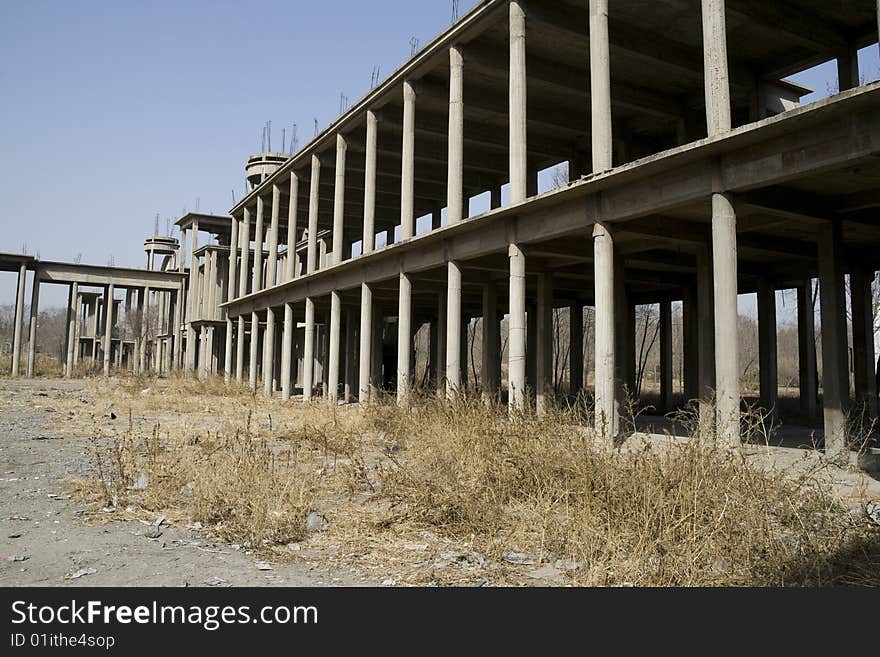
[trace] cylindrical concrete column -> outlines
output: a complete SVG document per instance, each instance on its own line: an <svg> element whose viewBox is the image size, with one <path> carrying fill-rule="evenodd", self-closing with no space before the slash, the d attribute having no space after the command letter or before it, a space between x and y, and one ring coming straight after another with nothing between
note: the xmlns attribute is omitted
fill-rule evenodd
<svg viewBox="0 0 880 657"><path fill-rule="evenodd" d="M403 101L404 109L403 113L401 171L401 202L400 206L401 232L401 240L411 239L415 233L415 212L414 193L415 171L415 127L416 95L413 85L406 80L403 84Z"/></svg>
<svg viewBox="0 0 880 657"><path fill-rule="evenodd" d="M340 360L341 354L340 347L341 325L342 320L341 311L341 298L338 291L332 291L331 296L331 301L328 354L327 359L328 363L326 392L328 401L332 404L337 404L338 396L340 373Z"/></svg>
<svg viewBox="0 0 880 657"><path fill-rule="evenodd" d="M103 347L104 351L103 356L103 375L108 377L110 373L111 353L113 322L113 301L115 288L112 283L105 288L104 303L104 318L105 322L104 326Z"/></svg>
<svg viewBox="0 0 880 657"><path fill-rule="evenodd" d="M258 352L260 331L259 318L256 312L251 312L251 333L249 349L249 384L250 388L253 392L257 392L258 376Z"/></svg>
<svg viewBox="0 0 880 657"><path fill-rule="evenodd" d="M595 311L595 407L594 416L596 437L607 447L611 447L619 429L615 376L616 368L615 316L618 309L614 308L615 290L615 265L613 236L608 228L600 224L596 224L593 231L594 251Z"/></svg>
<svg viewBox="0 0 880 657"><path fill-rule="evenodd" d="M778 416L778 389L776 291L767 279L763 277L758 282L757 302L759 343L759 361L760 399L761 405L774 424Z"/></svg>
<svg viewBox="0 0 880 657"><path fill-rule="evenodd" d="M344 226L345 194L347 142L342 134L337 134L334 195L334 211L332 245L332 264L337 265L343 261L343 248L345 243Z"/></svg>
<svg viewBox="0 0 880 657"><path fill-rule="evenodd" d="M589 29L590 63L592 156L593 173L600 173L613 167L611 83L610 78L610 58L608 16L608 0L589 0Z"/></svg>
<svg viewBox="0 0 880 657"><path fill-rule="evenodd" d="M817 361L815 339L815 319L813 303L813 288L811 279L806 279L799 284L797 288L798 346L799 360L799 389L801 416L804 421L811 423L818 417L818 382Z"/></svg>
<svg viewBox="0 0 880 657"><path fill-rule="evenodd" d="M569 339L570 343L569 354L569 395L578 396L583 388L584 355L583 338L583 305L580 301L569 306Z"/></svg>
<svg viewBox="0 0 880 657"><path fill-rule="evenodd" d="M705 99L708 134L711 137L728 132L731 128L731 109L727 51L725 0L701 0L702 11L704 75Z"/></svg>
<svg viewBox="0 0 880 657"><path fill-rule="evenodd" d="M376 191L377 161L378 129L377 117L373 111L367 111L366 118L366 143L364 197L364 208L362 254L366 255L374 251L375 237L375 213Z"/></svg>
<svg viewBox="0 0 880 657"><path fill-rule="evenodd" d="M714 294L715 376L716 432L719 440L733 447L740 446L740 402L739 363L737 334L738 316L737 295L738 291L737 258L736 215L729 196L716 192L712 197L712 229Z"/></svg>
<svg viewBox="0 0 880 657"><path fill-rule="evenodd" d="M462 375L461 352L462 331L461 320L461 304L462 278L460 264L451 260L448 264L447 285L446 340L446 391L448 400L454 398L461 388Z"/></svg>
<svg viewBox="0 0 880 657"><path fill-rule="evenodd" d="M508 351L509 401L509 407L512 409L525 410L526 368L526 270L525 257L521 248L515 244L510 244L508 253L510 265L509 287L510 307Z"/></svg>
<svg viewBox="0 0 880 657"><path fill-rule="evenodd" d="M257 200L256 218L254 236L254 262L252 274L252 292L257 292L263 290L263 259L265 232L264 229L264 201L262 197L258 195Z"/></svg>
<svg viewBox="0 0 880 657"><path fill-rule="evenodd" d="M553 392L553 285L552 276L548 273L541 273L538 277L537 320L537 331L536 342L537 346L536 363L536 410L539 415L545 414L549 409Z"/></svg>
<svg viewBox="0 0 880 657"><path fill-rule="evenodd" d="M24 300L27 269L27 265L23 262L19 268L13 331L13 348L11 372L13 377L19 376L21 354L22 331L24 308Z"/></svg>
<svg viewBox="0 0 880 657"><path fill-rule="evenodd" d="M320 184L321 162L317 155L313 155L311 161L311 171L308 228L307 266L306 269L308 275L315 273L317 269L317 248L318 216L320 196Z"/></svg>
<svg viewBox="0 0 880 657"><path fill-rule="evenodd" d="M284 304L284 314L282 338L281 377L282 401L288 401L291 396L291 365L293 354L293 343L294 321L293 304L289 302Z"/></svg>
<svg viewBox="0 0 880 657"><path fill-rule="evenodd" d="M410 371L411 367L412 349L412 287L409 275L401 270L399 280L398 334L397 385L397 400L400 405L407 401L411 391Z"/></svg>
<svg viewBox="0 0 880 657"><path fill-rule="evenodd" d="M250 244L251 214L249 209L245 208L243 212L242 233L240 242L241 254L241 268L239 281L238 296L243 297L247 295L248 289L248 279L251 247Z"/></svg>
<svg viewBox="0 0 880 657"><path fill-rule="evenodd" d="M244 316L237 317L237 327L235 341L236 356L235 357L235 372L236 382L240 385L243 381L244 370L245 338L246 325Z"/></svg>
<svg viewBox="0 0 880 657"><path fill-rule="evenodd" d="M274 287L277 281L277 265L279 234L280 204L281 190L278 184L272 185L272 199L271 216L268 243L268 252L266 282L266 287Z"/></svg>
<svg viewBox="0 0 880 657"><path fill-rule="evenodd" d="M524 201L527 196L527 86L526 63L526 27L525 14L522 4L519 0L511 0L509 8L510 56L509 63L509 131L510 202L515 204Z"/></svg>
<svg viewBox="0 0 880 657"><path fill-rule="evenodd" d="M361 284L361 305L360 322L359 377L359 402L362 404L370 402L370 393L372 354L372 336L373 312L372 289L366 282Z"/></svg>
<svg viewBox="0 0 880 657"><path fill-rule="evenodd" d="M300 182L299 177L295 172L291 172L290 177L289 204L287 234L287 257L285 263L285 281L293 280L298 274L296 267L297 262L296 253L296 246L298 238L298 216L299 194L299 186Z"/></svg>
<svg viewBox="0 0 880 657"><path fill-rule="evenodd" d="M303 366L304 370L303 375L303 401L308 402L312 400L314 388L315 356L315 314L314 301L310 298L306 298L305 303L305 333Z"/></svg>
<svg viewBox="0 0 880 657"><path fill-rule="evenodd" d="M35 369L37 323L39 310L40 276L39 270L35 270L32 285L32 291L29 318L28 349L27 356L27 378L33 378ZM76 311L77 301L79 296L77 292L72 301L74 316L74 329L71 333L70 339L73 346L72 352L74 357L78 348L78 341L74 340L75 329L78 318ZM71 370L73 366L73 362L71 360Z"/></svg>
<svg viewBox="0 0 880 657"><path fill-rule="evenodd" d="M464 201L463 174L464 158L464 126L463 85L464 75L462 51L457 47L452 47L449 52L450 56L449 108L448 134L447 217L449 225L459 223L465 216Z"/></svg>
<svg viewBox="0 0 880 657"><path fill-rule="evenodd" d="M230 244L228 260L228 276L226 301L232 301L238 294L239 289L238 278L239 241L240 233L240 223L236 217L233 217L231 221L231 227Z"/></svg>
<svg viewBox="0 0 880 657"><path fill-rule="evenodd" d="M272 307L266 308L267 314L266 327L263 340L263 373L264 393L265 397L269 398L273 397L274 387L275 338L275 313Z"/></svg>

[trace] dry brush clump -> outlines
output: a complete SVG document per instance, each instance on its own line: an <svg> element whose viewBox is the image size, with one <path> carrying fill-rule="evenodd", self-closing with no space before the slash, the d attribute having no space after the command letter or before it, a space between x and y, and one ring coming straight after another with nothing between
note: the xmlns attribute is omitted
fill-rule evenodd
<svg viewBox="0 0 880 657"><path fill-rule="evenodd" d="M608 451L597 448L588 433L572 425L568 413L552 413L545 418L520 417L508 422L501 410L476 403L460 402L397 410L388 407L372 413L377 428L395 431L405 448L384 475L383 492L395 502L398 521L420 523L458 537L469 537L495 559L505 550L528 551L546 561L564 559L581 563L573 581L591 585L791 585L880 584L880 535L867 518L853 517L812 471L786 472L763 467L708 440L670 441L658 447L647 441L641 447Z"/></svg>

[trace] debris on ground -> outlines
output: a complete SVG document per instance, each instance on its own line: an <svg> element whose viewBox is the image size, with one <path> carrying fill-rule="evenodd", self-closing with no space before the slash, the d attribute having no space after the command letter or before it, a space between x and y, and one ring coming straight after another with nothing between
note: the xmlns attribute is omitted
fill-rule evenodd
<svg viewBox="0 0 880 657"><path fill-rule="evenodd" d="M64 576L64 579L69 580L79 579L84 576L96 574L97 570L93 568L82 568L72 573L69 573Z"/></svg>

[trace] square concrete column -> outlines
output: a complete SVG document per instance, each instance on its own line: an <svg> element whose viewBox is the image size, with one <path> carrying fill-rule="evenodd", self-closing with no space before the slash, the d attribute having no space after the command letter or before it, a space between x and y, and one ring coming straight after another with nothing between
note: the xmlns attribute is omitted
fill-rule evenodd
<svg viewBox="0 0 880 657"><path fill-rule="evenodd" d="M815 338L815 320L812 294L813 296L812 279L806 279L799 284L797 290L798 342L799 364L799 383L801 416L804 421L811 423L815 421L818 416L818 377Z"/></svg>
<svg viewBox="0 0 880 657"><path fill-rule="evenodd" d="M284 315L282 335L281 362L281 392L283 401L289 401L291 394L291 381L292 377L291 366L293 355L294 312L292 303L288 302L284 304Z"/></svg>
<svg viewBox="0 0 880 657"><path fill-rule="evenodd" d="M533 303L527 303L526 324L526 383L529 396L529 401L531 401L537 389L537 310L537 304Z"/></svg>
<svg viewBox="0 0 880 657"><path fill-rule="evenodd" d="M320 196L320 186L321 164L320 160L315 153L311 160L311 172L309 205L307 261L306 271L309 275L317 272L318 256L318 241L317 237L318 229L318 219Z"/></svg>
<svg viewBox="0 0 880 657"><path fill-rule="evenodd" d="M483 286L482 311L482 339L481 386L483 398L487 401L495 399L499 389L499 382L496 374L499 370L498 363L500 355L500 328L498 319L497 298L497 292L494 282Z"/></svg>
<svg viewBox="0 0 880 657"><path fill-rule="evenodd" d="M403 113L401 167L401 201L400 210L401 240L411 239L415 233L415 198L414 194L415 172L415 128L416 94L411 81L404 81L403 86Z"/></svg>
<svg viewBox="0 0 880 657"><path fill-rule="evenodd" d="M232 319L227 316L226 323L224 357L224 380L226 384L230 384L233 374L234 340L233 332L234 330L234 324Z"/></svg>
<svg viewBox="0 0 880 657"><path fill-rule="evenodd" d="M578 396L583 388L584 355L583 348L583 306L581 302L570 304L568 317L569 321L569 395Z"/></svg>
<svg viewBox="0 0 880 657"><path fill-rule="evenodd" d="M147 288L142 288L139 292L138 311L140 330L139 352L138 356L139 368L139 372L142 374L146 372L146 348L149 337L149 329L150 297L151 291L148 286Z"/></svg>
<svg viewBox="0 0 880 657"><path fill-rule="evenodd" d="M104 304L104 318L105 322L104 326L103 347L103 372L104 376L110 376L112 335L113 327L113 308L114 286L111 282L105 289Z"/></svg>
<svg viewBox="0 0 880 657"><path fill-rule="evenodd" d="M432 210L431 219L431 226L432 230L436 230L442 227L442 208L437 207Z"/></svg>
<svg viewBox="0 0 880 657"><path fill-rule="evenodd" d="M80 294L78 294L75 301L74 342L75 346L74 353L74 369L78 365L80 356L81 331L83 312L82 298Z"/></svg>
<svg viewBox="0 0 880 657"><path fill-rule="evenodd" d="M448 399L452 399L461 389L462 378L461 373L461 302L462 280L461 269L458 263L454 261L450 261L447 266L447 296L446 327L446 393Z"/></svg>
<svg viewBox="0 0 880 657"><path fill-rule="evenodd" d="M337 265L343 261L343 251L345 243L344 224L345 196L346 163L347 149L348 145L346 139L341 134L337 134L334 191L334 210L332 244L332 254L331 265Z"/></svg>
<svg viewBox="0 0 880 657"><path fill-rule="evenodd" d="M836 59L839 87L839 91L842 92L859 86L860 82L858 55L858 48L851 44L839 53Z"/></svg>
<svg viewBox="0 0 880 657"><path fill-rule="evenodd" d="M549 409L553 394L553 284L552 275L548 273L543 273L538 276L538 293L536 322L537 326L536 344L537 348L536 359L536 410L539 415L545 414Z"/></svg>
<svg viewBox="0 0 880 657"><path fill-rule="evenodd" d="M714 296L712 272L713 266L712 255L707 247L699 245L696 256L697 278L697 301L696 305L697 327L696 333L697 353L697 390L703 427L715 427L715 410L712 403L715 392L715 362Z"/></svg>
<svg viewBox="0 0 880 657"><path fill-rule="evenodd" d="M251 292L257 292L263 290L263 258L265 233L264 224L264 201L262 197L258 195L256 203L256 217L254 235L254 263L252 273L252 279Z"/></svg>
<svg viewBox="0 0 880 657"><path fill-rule="evenodd" d="M593 173L600 173L613 167L612 117L608 12L608 0L589 0L590 87L592 155Z"/></svg>
<svg viewBox="0 0 880 657"><path fill-rule="evenodd" d="M24 300L27 270L26 264L22 263L19 268L14 320L13 339L13 348L11 372L13 377L18 376L20 367L24 308Z"/></svg>
<svg viewBox="0 0 880 657"><path fill-rule="evenodd" d="M673 336L672 313L672 302L668 300L662 300L659 305L660 378L660 412L669 413L673 408L674 381L673 372Z"/></svg>
<svg viewBox="0 0 880 657"><path fill-rule="evenodd" d="M699 378L698 355L699 350L698 327L699 320L697 310L697 294L695 288L686 285L682 291L682 372L685 401L689 402L699 398Z"/></svg>
<svg viewBox="0 0 880 657"><path fill-rule="evenodd" d="M447 206L447 218L450 225L458 223L465 217L465 203L463 183L464 159L464 127L463 84L464 76L462 51L457 47L452 47L449 52L450 59L449 106L448 137Z"/></svg>
<svg viewBox="0 0 880 657"><path fill-rule="evenodd" d="M847 347L846 314L843 267L841 249L841 228L838 222L829 222L820 228L819 245L820 305L821 309L824 423L826 456L834 460L846 461L848 452L846 418L849 408L849 385Z"/></svg>
<svg viewBox="0 0 880 657"><path fill-rule="evenodd" d="M234 216L231 221L231 233L228 260L227 294L225 300L227 302L233 300L238 295L239 287L238 278L239 240L241 231L239 220Z"/></svg>
<svg viewBox="0 0 880 657"><path fill-rule="evenodd" d="M857 266L852 272L850 278L852 321L852 335L855 399L870 418L877 418L877 386L875 365L873 300L871 287L874 272Z"/></svg>
<svg viewBox="0 0 880 657"><path fill-rule="evenodd" d="M177 251L177 264L178 272L181 274L185 273L186 264L187 242L187 229L181 227L180 234L180 239Z"/></svg>
<svg viewBox="0 0 880 657"><path fill-rule="evenodd" d="M490 210L498 209L502 207L502 186L498 185L493 185L490 191Z"/></svg>
<svg viewBox="0 0 880 657"><path fill-rule="evenodd" d="M461 324L460 355L460 390L466 393L469 385L470 372L469 353L470 331L471 321L469 317L462 316Z"/></svg>
<svg viewBox="0 0 880 657"><path fill-rule="evenodd" d="M371 400L379 400L379 394L384 386L383 368L384 364L384 318L380 308L375 308L373 315L373 323L371 337L372 341L371 350L370 377L370 390Z"/></svg>
<svg viewBox="0 0 880 657"><path fill-rule="evenodd" d="M72 377L75 348L74 341L74 337L76 321L75 308L75 301L78 296L78 283L74 282L70 288L67 313L68 324L66 333L67 337L67 345L65 369L65 373L66 377Z"/></svg>
<svg viewBox="0 0 880 657"><path fill-rule="evenodd" d="M249 349L249 384L250 388L253 392L257 392L258 374L258 357L259 335L260 327L259 322L259 318L256 312L251 312L251 331Z"/></svg>
<svg viewBox="0 0 880 657"><path fill-rule="evenodd" d="M373 312L372 289L366 282L361 284L361 296L359 362L359 372L358 397L361 404L369 403L370 399L372 355Z"/></svg>
<svg viewBox="0 0 880 657"><path fill-rule="evenodd" d="M374 250L375 240L376 177L377 171L377 154L378 126L376 114L372 111L367 111L366 118L366 127L364 201L362 255L370 254Z"/></svg>
<svg viewBox="0 0 880 657"><path fill-rule="evenodd" d="M510 306L508 352L508 370L509 382L508 401L510 410L517 410L521 411L525 410L526 370L526 271L525 256L521 248L515 244L510 244L508 253L510 265L509 286Z"/></svg>
<svg viewBox="0 0 880 657"><path fill-rule="evenodd" d="M327 400L332 404L337 404L340 374L340 340L342 316L341 299L339 291L332 291L331 296L331 304L327 351L327 358L328 364L326 392Z"/></svg>
<svg viewBox="0 0 880 657"><path fill-rule="evenodd" d="M313 299L307 298L305 301L305 335L303 365L304 370L303 379L303 401L308 402L312 400L314 389L315 357L315 311Z"/></svg>
<svg viewBox="0 0 880 657"><path fill-rule="evenodd" d="M412 285L409 275L401 270L399 280L398 330L397 387L397 400L399 404L407 403L411 390L410 372L412 356Z"/></svg>
<svg viewBox="0 0 880 657"><path fill-rule="evenodd" d="M446 367L447 335L447 293L444 289L438 296L437 319L435 323L436 328L435 333L436 340L431 344L434 351L435 373L435 390L439 396L444 396L446 387Z"/></svg>
<svg viewBox="0 0 880 657"><path fill-rule="evenodd" d="M774 424L778 418L778 384L776 291L766 278L760 278L758 285L757 302L758 318L760 394L761 405Z"/></svg>
<svg viewBox="0 0 880 657"><path fill-rule="evenodd" d="M287 256L285 262L285 281L293 280L298 274L296 267L297 259L295 255L298 231L298 217L299 191L300 181L299 177L295 172L291 172L290 176L289 191L289 204L287 234Z"/></svg>
<svg viewBox="0 0 880 657"><path fill-rule="evenodd" d="M39 270L35 270L32 285L32 291L29 318L28 349L27 356L27 378L33 378L35 369L37 323L39 310L40 276ZM74 330L71 334L71 339L73 346L74 360L78 346L78 342L74 340L77 319L76 312L77 302L79 298L79 293L73 296L72 302L74 317ZM73 365L71 361L71 370Z"/></svg>
<svg viewBox="0 0 880 657"><path fill-rule="evenodd" d="M73 324L71 315L72 309L72 286L69 286L66 308L64 330L65 332L62 347L61 359L62 363L62 370L66 378L70 376L70 367L68 367L68 359L71 355L70 351L71 331Z"/></svg>
<svg viewBox="0 0 880 657"><path fill-rule="evenodd" d="M347 308L345 314L345 382L344 399L345 403L352 403L354 399L354 394L358 387L357 374L357 349L356 320L355 310L351 308Z"/></svg>
<svg viewBox="0 0 880 657"><path fill-rule="evenodd" d="M266 287L274 287L277 281L277 266L279 234L280 206L281 189L278 184L272 185L272 200L270 225L268 235L268 251L266 281Z"/></svg>
<svg viewBox="0 0 880 657"><path fill-rule="evenodd" d="M615 303L615 268L614 245L612 233L604 225L596 224L593 231L594 251L595 311L595 407L594 416L596 437L607 447L611 447L618 432L619 421L618 417L616 376Z"/></svg>
<svg viewBox="0 0 880 657"><path fill-rule="evenodd" d="M241 249L241 268L239 280L238 295L240 297L246 296L248 292L248 284L249 266L251 247L250 243L251 221L251 214L249 208L243 209L243 219L241 229L240 247Z"/></svg>
<svg viewBox="0 0 880 657"><path fill-rule="evenodd" d="M708 135L712 137L727 132L731 129L731 106L728 68L725 0L701 0L703 35L704 82Z"/></svg>
<svg viewBox="0 0 880 657"><path fill-rule="evenodd" d="M208 344L208 330L207 326L203 324L199 330L199 344L197 362L197 375L200 380L206 380L210 368L210 354Z"/></svg>
<svg viewBox="0 0 880 657"><path fill-rule="evenodd" d="M511 0L509 7L509 132L510 203L515 204L524 201L527 196L527 84L526 61L526 18L523 4L518 0Z"/></svg>
<svg viewBox="0 0 880 657"><path fill-rule="evenodd" d="M274 391L274 386L275 340L275 312L272 307L268 307L266 325L263 342L263 374L264 394L266 398L272 398Z"/></svg>
<svg viewBox="0 0 880 657"><path fill-rule="evenodd" d="M235 375L236 383L240 385L243 381L244 369L245 343L246 325L244 316L238 316L236 321L235 346Z"/></svg>

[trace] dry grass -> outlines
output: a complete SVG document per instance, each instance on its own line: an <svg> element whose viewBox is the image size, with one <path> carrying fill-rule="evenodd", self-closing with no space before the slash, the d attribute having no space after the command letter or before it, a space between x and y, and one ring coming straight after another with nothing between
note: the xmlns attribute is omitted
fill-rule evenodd
<svg viewBox="0 0 880 657"><path fill-rule="evenodd" d="M404 408L385 403L368 410L267 402L238 387L227 388L217 380L206 382L128 378L97 397L153 417L135 418L96 448L98 480L79 487L95 504L136 505L151 512L204 523L206 529L227 539L267 547L299 539L318 546L340 546L360 568L397 575L401 584L528 583L524 568L505 563L505 555L524 552L537 562L573 564L554 581L586 585L880 585L880 531L864 514L854 515L829 485L825 463L808 461L784 470L716 446L705 430L690 440L631 440L615 451L599 449L576 421L587 412L579 406L538 418L523 416L508 420L506 410L467 398L448 403L429 398ZM314 509L331 519L328 533L304 535L304 518ZM471 555L451 568L436 567L437 554ZM130 489L143 474L149 479L145 491Z"/></svg>

